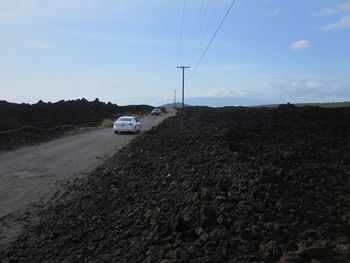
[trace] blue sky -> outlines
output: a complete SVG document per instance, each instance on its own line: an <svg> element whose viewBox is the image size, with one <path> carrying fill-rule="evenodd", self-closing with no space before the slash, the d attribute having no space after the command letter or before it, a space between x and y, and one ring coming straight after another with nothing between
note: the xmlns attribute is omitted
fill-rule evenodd
<svg viewBox="0 0 350 263"><path fill-rule="evenodd" d="M350 1L326 0L238 0L223 25L196 71L193 69L232 1L226 0L167 0L0 0L0 99L16 102L34 103L40 99L53 102L63 99L87 98L113 102L121 105L142 103L158 105L173 101L173 90L177 89L178 99L181 91L181 70L177 69L176 65L191 65L190 69L186 71L186 102L213 106L281 103L350 101ZM181 28L183 13L185 22Z"/></svg>

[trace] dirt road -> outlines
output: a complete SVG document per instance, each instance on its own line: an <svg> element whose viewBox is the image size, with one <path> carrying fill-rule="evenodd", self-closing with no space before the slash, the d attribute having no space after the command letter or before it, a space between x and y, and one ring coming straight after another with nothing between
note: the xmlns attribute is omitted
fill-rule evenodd
<svg viewBox="0 0 350 263"><path fill-rule="evenodd" d="M58 189L61 183L91 170L99 165L110 155L116 152L119 147L127 143L137 135L129 134L117 135L113 133L112 128L99 129L76 135L69 136L59 139L37 145L27 147L14 151L7 152L0 154L0 225L12 214L22 209L27 207L30 203L39 201L44 202L50 198ZM158 124L166 115L164 116L146 116L141 119L142 126L142 130L146 130ZM0 240L1 238L1 228L0 230Z"/></svg>

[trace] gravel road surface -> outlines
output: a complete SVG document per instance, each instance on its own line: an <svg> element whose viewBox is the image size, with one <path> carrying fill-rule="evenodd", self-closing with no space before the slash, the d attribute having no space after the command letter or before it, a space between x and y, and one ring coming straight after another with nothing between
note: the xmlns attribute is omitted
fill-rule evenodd
<svg viewBox="0 0 350 263"><path fill-rule="evenodd" d="M112 128L104 128L62 138L48 142L0 154L0 226L12 214L26 207L33 202L45 202L58 190L61 183L90 171L102 163L107 157L116 152L118 148L137 136L133 134L127 134L117 135L112 132ZM142 130L147 130L161 122L167 115L159 116L150 116L141 117Z"/></svg>

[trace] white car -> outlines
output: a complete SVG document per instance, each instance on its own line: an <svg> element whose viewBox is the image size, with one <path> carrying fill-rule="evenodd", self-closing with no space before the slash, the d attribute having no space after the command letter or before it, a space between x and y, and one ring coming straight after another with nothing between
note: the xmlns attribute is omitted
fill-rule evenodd
<svg viewBox="0 0 350 263"><path fill-rule="evenodd" d="M161 109L157 108L154 108L151 113L153 115L161 115Z"/></svg>
<svg viewBox="0 0 350 263"><path fill-rule="evenodd" d="M134 117L130 116L121 116L123 117L119 117L115 123L114 122L113 129L114 133L125 132L133 132L135 133L141 130L141 124L139 120Z"/></svg>

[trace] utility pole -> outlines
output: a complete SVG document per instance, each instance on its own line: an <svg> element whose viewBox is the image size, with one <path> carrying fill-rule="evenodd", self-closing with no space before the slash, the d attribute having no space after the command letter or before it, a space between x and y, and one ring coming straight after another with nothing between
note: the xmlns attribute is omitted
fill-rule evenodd
<svg viewBox="0 0 350 263"><path fill-rule="evenodd" d="M183 131L183 126L184 110L184 81L185 83L184 79L184 75L185 69L190 68L190 66L177 66L177 68L181 68L182 70L182 104L181 115L181 119L180 128L182 134Z"/></svg>
<svg viewBox="0 0 350 263"><path fill-rule="evenodd" d="M174 92L174 110L176 110L176 94L177 90L173 90Z"/></svg>

